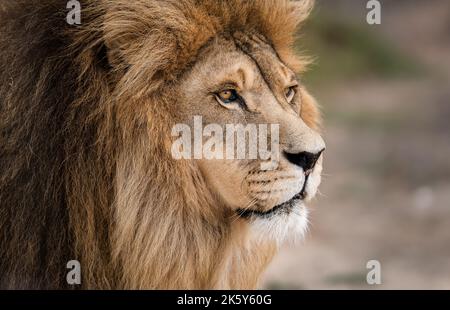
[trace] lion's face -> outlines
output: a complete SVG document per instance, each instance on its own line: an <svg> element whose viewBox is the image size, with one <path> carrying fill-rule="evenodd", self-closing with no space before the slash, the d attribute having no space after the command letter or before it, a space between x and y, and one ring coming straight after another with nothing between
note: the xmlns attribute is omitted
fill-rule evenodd
<svg viewBox="0 0 450 310"><path fill-rule="evenodd" d="M223 204L259 229L270 230L269 234L279 240L292 230L303 231L306 226L307 211L303 203L314 197L321 179L322 163L322 153L326 145L317 131L312 129L318 121L314 103L292 70L280 60L273 48L261 36L236 34L231 38L217 38L201 52L195 65L185 76L180 86L179 115L181 121L194 128L194 116L202 116L202 126L220 126L223 130L224 159L196 157L196 162L212 190ZM259 158L249 158L250 140L248 135L244 145L238 145L235 149L234 158L227 157L226 148L227 124L247 126L253 124L257 126L267 124L267 142L268 150L276 138L271 129L274 124L279 126L279 144L272 168L264 168L267 162ZM246 147L246 158L236 158L239 147ZM205 135L213 135L211 131Z"/></svg>

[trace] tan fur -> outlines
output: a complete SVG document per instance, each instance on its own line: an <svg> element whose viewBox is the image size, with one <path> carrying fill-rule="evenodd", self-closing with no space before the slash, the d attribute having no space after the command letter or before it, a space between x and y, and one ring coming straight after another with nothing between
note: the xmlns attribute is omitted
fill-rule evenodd
<svg viewBox="0 0 450 310"><path fill-rule="evenodd" d="M190 0L114 0L92 1L83 10L81 27L71 27L55 19L62 16L52 11L65 10L52 0L27 2L21 1L4 12L0 24L0 46L11 46L0 53L1 89L0 184L0 288L65 288L65 263L72 258L81 261L84 288L177 289L234 288L255 288L262 272L276 252L276 244L251 238L246 224L220 199L195 161L174 161L170 152L172 142L170 131L183 112L175 103L180 101L180 84L202 58L210 41L238 33L263 35L285 65L294 70L303 70L306 63L292 54L292 46L297 26L306 19L313 1L261 0L198 1ZM313 99L304 91L301 117L310 128L318 129L319 114ZM19 17L28 12L36 20L24 22L35 32L21 36ZM23 47L26 36L30 36L30 51ZM43 44L54 33L56 42ZM21 221L14 228L8 221ZM20 71L20 65L29 71Z"/></svg>

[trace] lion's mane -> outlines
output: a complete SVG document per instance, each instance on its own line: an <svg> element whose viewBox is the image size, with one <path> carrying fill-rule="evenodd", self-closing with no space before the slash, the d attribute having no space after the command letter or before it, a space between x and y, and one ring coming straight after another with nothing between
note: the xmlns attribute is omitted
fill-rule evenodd
<svg viewBox="0 0 450 310"><path fill-rule="evenodd" d="M237 255L231 255L239 240L239 231L231 231L224 208L213 203L212 195L195 165L187 161L174 161L170 154L170 128L172 111L176 108L176 96L172 92L178 80L195 62L201 48L216 35L240 31L261 33L269 39L283 60L295 67L297 61L290 51L297 25L307 17L312 1L301 1L295 5L285 0L224 1L210 0L118 0L82 1L82 25L66 24L66 0L4 0L0 9L0 288L72 288L66 283L67 262L75 259L81 262L82 288L172 288L253 287L261 269L272 256L271 246L244 249Z"/></svg>

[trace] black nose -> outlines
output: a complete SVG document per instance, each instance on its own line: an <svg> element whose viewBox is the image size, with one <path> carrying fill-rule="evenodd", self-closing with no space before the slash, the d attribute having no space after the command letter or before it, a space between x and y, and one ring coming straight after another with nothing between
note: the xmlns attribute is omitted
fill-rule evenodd
<svg viewBox="0 0 450 310"><path fill-rule="evenodd" d="M285 155L289 162L298 166L302 168L306 172L314 168L315 165L320 156L323 152L324 150L319 151L321 152L315 153L306 152L296 153L292 153L284 152Z"/></svg>

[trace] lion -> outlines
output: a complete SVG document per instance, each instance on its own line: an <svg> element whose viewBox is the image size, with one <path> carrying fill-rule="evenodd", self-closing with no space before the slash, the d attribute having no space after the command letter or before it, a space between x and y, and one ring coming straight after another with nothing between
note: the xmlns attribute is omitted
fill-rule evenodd
<svg viewBox="0 0 450 310"><path fill-rule="evenodd" d="M82 1L81 25L68 25L66 2L58 0L5 0L0 11L0 276L0 289L256 289L262 274L282 243L302 236L307 226L307 202L314 197L320 182L325 145L320 133L320 116L318 105L299 79L308 62L307 57L295 55L293 45L298 26L305 21L313 6L313 1L263 0L108 0ZM261 170L261 159L174 159L170 151L175 137L170 133L175 123L191 124L194 115L202 116L205 124L279 124L280 158L276 169ZM80 262L81 284L67 282L67 263L74 260Z"/></svg>

